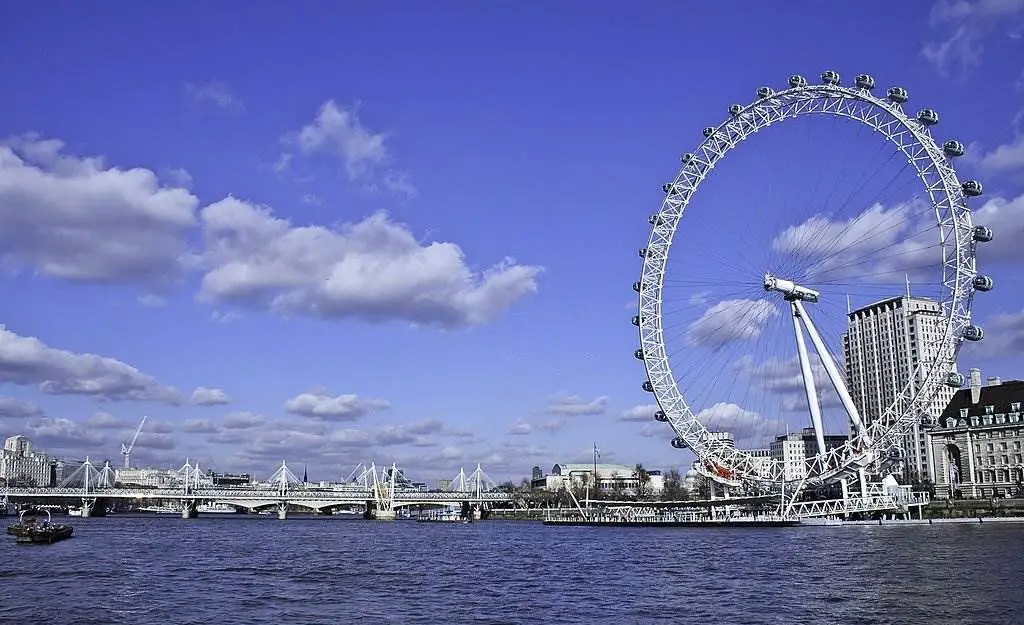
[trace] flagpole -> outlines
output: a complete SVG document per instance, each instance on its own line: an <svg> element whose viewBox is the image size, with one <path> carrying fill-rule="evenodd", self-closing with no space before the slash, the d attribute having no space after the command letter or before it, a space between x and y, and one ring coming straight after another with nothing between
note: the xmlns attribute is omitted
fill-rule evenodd
<svg viewBox="0 0 1024 625"><path fill-rule="evenodd" d="M593 480L596 494L598 491L598 480L597 465L598 449L595 441L594 444L594 467Z"/></svg>

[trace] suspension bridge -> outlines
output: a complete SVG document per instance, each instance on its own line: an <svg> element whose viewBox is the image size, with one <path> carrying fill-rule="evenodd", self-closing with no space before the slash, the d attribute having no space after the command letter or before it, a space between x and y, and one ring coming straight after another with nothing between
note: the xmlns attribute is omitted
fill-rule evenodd
<svg viewBox="0 0 1024 625"><path fill-rule="evenodd" d="M82 516L102 515L111 500L129 500L133 502L168 501L176 502L183 518L195 518L201 504L221 504L249 512L276 511L278 518L286 519L289 509L301 508L323 514L342 508L363 507L366 516L383 520L394 519L401 507L461 505L465 513L479 518L494 506L511 502L512 494L494 491L496 484L479 466L468 474L463 468L444 491L426 492L414 487L395 464L379 469L374 463L358 465L345 482L314 486L297 477L284 461L266 481L238 486L216 486L209 475L204 474L198 463L186 462L176 473L175 484L162 487L127 487L116 482L117 471L107 463L98 468L87 457L83 464L54 487L11 487L3 490L4 503L63 503L80 500Z"/></svg>

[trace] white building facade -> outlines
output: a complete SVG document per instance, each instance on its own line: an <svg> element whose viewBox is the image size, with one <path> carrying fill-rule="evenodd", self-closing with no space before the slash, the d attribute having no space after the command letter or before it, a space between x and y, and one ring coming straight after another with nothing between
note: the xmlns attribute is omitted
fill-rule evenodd
<svg viewBox="0 0 1024 625"><path fill-rule="evenodd" d="M942 312L939 303L931 299L908 296L887 299L850 312L848 316L848 330L843 336L843 348L847 382L851 396L865 424L869 424L880 417L896 400L903 388L912 381L916 384L923 383L923 376L914 377L920 362L929 362L937 356L942 336ZM933 480L935 475L933 454L927 433L917 423L904 443L907 461L904 468L904 479L911 482ZM953 388L942 385L922 416L936 423L955 392Z"/></svg>
<svg viewBox="0 0 1024 625"><path fill-rule="evenodd" d="M52 479L52 469L53 461L46 455L35 450L30 440L24 436L19 435L6 438L0 457L0 478L7 483L17 483L28 486L50 486Z"/></svg>
<svg viewBox="0 0 1024 625"><path fill-rule="evenodd" d="M980 372L972 370L973 383L970 388L957 391L941 418L938 427L930 433L934 456L936 460L936 496L950 498L1024 497L1024 385L1022 381L1002 381L992 377L984 387L980 382Z"/></svg>

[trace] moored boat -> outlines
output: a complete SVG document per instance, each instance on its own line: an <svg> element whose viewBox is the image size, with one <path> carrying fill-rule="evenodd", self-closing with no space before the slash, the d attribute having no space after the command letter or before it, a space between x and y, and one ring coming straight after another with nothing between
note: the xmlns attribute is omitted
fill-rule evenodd
<svg viewBox="0 0 1024 625"><path fill-rule="evenodd" d="M73 526L59 523L52 523L50 512L44 509L46 520L41 521L36 511L26 510L21 513L19 523L8 526L7 533L15 536L18 543L51 544L72 537L73 533Z"/></svg>

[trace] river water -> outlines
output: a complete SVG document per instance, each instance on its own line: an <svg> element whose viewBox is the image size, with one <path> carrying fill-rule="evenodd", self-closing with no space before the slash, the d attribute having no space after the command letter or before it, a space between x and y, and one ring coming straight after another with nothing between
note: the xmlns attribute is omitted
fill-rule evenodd
<svg viewBox="0 0 1024 625"><path fill-rule="evenodd" d="M1024 625L1024 524L708 529L547 527L539 523L491 520L469 524L385 522L330 518L210 517L189 520L172 517L125 517L73 519L75 538L49 546L19 545L6 535L0 543L0 623L60 625L258 625L494 623L525 624L792 624Z"/></svg>

